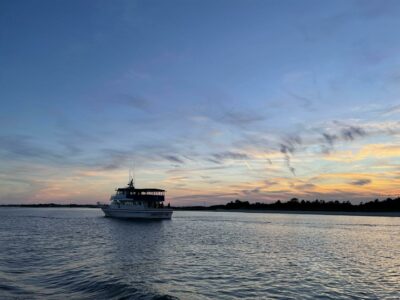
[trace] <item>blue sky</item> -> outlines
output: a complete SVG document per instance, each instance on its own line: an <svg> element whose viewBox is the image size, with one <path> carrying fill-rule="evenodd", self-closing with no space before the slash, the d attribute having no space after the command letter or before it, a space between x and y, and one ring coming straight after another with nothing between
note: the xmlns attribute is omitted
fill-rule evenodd
<svg viewBox="0 0 400 300"><path fill-rule="evenodd" d="M125 184L129 167L135 163L137 185L166 188L168 192L168 200L175 204L223 203L237 198L265 202L297 196L309 199L321 198L357 201L398 194L400 179L399 113L400 71L400 1L43 1L1 1L0 6L0 203L44 202L89 203L107 200L114 187Z"/></svg>

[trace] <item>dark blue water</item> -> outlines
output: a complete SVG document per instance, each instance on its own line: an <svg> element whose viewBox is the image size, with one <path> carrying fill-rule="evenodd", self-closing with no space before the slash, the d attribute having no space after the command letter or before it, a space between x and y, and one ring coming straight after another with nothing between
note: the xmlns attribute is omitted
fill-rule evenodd
<svg viewBox="0 0 400 300"><path fill-rule="evenodd" d="M380 217L270 214L206 212L174 212L172 221L138 222L104 218L99 209L0 208L0 299L63 299L191 299L400 299L400 218Z"/></svg>

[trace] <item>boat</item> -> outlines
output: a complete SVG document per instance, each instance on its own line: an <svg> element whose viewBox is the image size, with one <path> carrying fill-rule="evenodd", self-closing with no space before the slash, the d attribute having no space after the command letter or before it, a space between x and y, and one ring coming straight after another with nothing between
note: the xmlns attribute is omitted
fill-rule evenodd
<svg viewBox="0 0 400 300"><path fill-rule="evenodd" d="M127 187L116 189L116 193L110 197L111 204L106 205L102 205L101 208L106 217L137 219L171 219L173 211L170 207L170 205L164 206L165 196L165 190L152 188L138 189L134 187L133 179L130 179Z"/></svg>

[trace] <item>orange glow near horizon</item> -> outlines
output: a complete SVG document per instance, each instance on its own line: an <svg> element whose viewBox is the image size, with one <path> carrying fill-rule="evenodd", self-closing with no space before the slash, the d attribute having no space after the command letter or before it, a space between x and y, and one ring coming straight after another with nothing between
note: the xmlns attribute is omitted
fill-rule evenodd
<svg viewBox="0 0 400 300"><path fill-rule="evenodd" d="M287 155L277 150L265 152L249 147L243 147L235 152L239 154L229 156L217 163L201 160L191 160L182 165L153 162L143 162L136 170L136 186L140 188L146 187L161 188L167 191L167 201L174 205L222 204L236 199L247 200L251 202L273 202L277 200L285 201L293 197L309 200L319 199L344 201L349 200L356 202L398 196L400 192L400 147L393 139L393 143L368 141L338 144L335 149L327 153L302 149ZM62 169L37 163L18 166L22 169L31 168L34 172L25 172L26 180L10 180L5 174L1 175L0 180L8 183L0 187L3 203L14 203L22 199L30 203L86 203L107 202L114 189L125 185L128 180L128 171L124 169L103 169L70 167ZM289 171L288 164L293 167L294 172Z"/></svg>

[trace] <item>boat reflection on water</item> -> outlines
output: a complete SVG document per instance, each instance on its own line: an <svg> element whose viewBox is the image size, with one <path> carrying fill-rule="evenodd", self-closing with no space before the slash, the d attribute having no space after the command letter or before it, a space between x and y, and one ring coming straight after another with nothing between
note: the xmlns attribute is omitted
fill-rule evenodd
<svg viewBox="0 0 400 300"><path fill-rule="evenodd" d="M133 179L131 179L126 188L118 188L115 195L111 196L109 205L102 205L101 208L106 217L122 218L127 219L171 219L173 210L169 208L169 204L164 207L165 195L165 190L152 188L140 189L134 188Z"/></svg>

